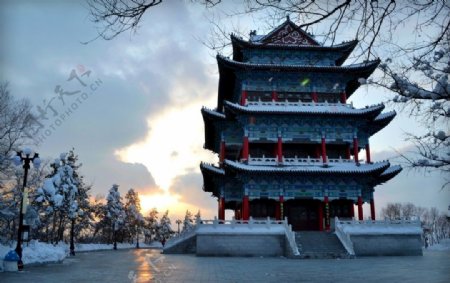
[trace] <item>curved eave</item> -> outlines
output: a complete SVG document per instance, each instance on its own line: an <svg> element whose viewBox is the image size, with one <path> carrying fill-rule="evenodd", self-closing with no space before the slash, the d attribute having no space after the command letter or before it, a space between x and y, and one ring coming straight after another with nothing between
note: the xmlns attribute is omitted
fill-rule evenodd
<svg viewBox="0 0 450 283"><path fill-rule="evenodd" d="M215 185L214 179L216 178L220 178L225 176L225 172L223 169L219 168L207 163L202 162L200 165L200 169L202 173L203 179L203 190L206 192L210 192L214 194L217 192L216 183Z"/></svg>
<svg viewBox="0 0 450 283"><path fill-rule="evenodd" d="M378 115L374 120L369 129L371 135L373 135L385 127L393 120L396 115L396 111L391 111L389 112L383 113Z"/></svg>
<svg viewBox="0 0 450 283"><path fill-rule="evenodd" d="M255 106L251 107L247 106L243 106L238 104L227 101L226 100L224 105L226 110L236 114L242 113L249 114L263 114L286 115L303 115L307 116L316 115L322 115L326 116L330 115L335 116L351 116L376 117L386 107L382 104L375 105L360 109L352 109L345 106L324 106L261 106Z"/></svg>
<svg viewBox="0 0 450 283"><path fill-rule="evenodd" d="M317 72L324 73L322 72L341 73L359 73L364 74L368 72L372 73L376 68L380 62L380 59L378 59L364 63L347 65L345 66L328 66L306 65L263 64L248 63L235 61L219 54L216 56L219 66L235 70L264 70L286 72L300 72L304 71L313 72Z"/></svg>
<svg viewBox="0 0 450 283"><path fill-rule="evenodd" d="M247 173L250 174L277 174L300 175L372 175L378 175L387 169L390 165L388 161L384 161L370 164L352 165L345 164L344 166L338 165L329 165L328 167L318 166L317 165L313 166L254 166L229 160L225 160L225 171L229 170Z"/></svg>
<svg viewBox="0 0 450 283"><path fill-rule="evenodd" d="M225 119L225 115L216 111L208 109L204 107L201 110L201 112L203 117L205 128L205 141L204 148L212 151L216 150L215 149L216 127L215 124L220 121L224 121Z"/></svg>
<svg viewBox="0 0 450 283"><path fill-rule="evenodd" d="M244 40L232 34L231 39L233 50L233 60L240 62L242 62L243 58L242 49L253 49L286 50L303 50L308 51L312 50L317 51L332 51L337 53L341 53L341 56L336 59L336 65L338 66L342 65L344 61L348 58L349 54L353 51L359 41L355 40L342 43L337 45L331 46L309 45L280 44L270 43L257 43Z"/></svg>
<svg viewBox="0 0 450 283"><path fill-rule="evenodd" d="M373 185L379 185L384 183L395 177L397 175L402 171L402 167L398 165L395 165L388 168L383 172L381 174L376 180L376 184Z"/></svg>
<svg viewBox="0 0 450 283"><path fill-rule="evenodd" d="M202 107L201 112L204 119L215 120L225 120L226 118L225 114L218 112L219 111L209 109L205 107Z"/></svg>

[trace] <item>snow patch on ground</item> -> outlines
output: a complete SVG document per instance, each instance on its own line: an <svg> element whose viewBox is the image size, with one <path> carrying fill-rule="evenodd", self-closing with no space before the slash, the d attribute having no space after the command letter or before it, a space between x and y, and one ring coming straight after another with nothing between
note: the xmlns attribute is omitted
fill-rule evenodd
<svg viewBox="0 0 450 283"><path fill-rule="evenodd" d="M23 245L23 254L22 259L25 265L28 264L63 261L69 254L69 245L64 243L56 245L40 242L33 240L28 243ZM113 250L113 244L75 244L75 252L83 252L101 250ZM0 245L0 265L3 266L2 262L6 254L11 250L15 250L16 244L14 243L11 245ZM162 248L161 242L154 242L151 244L140 244L140 248ZM128 249L135 248L136 244L122 243L117 243L117 249Z"/></svg>
<svg viewBox="0 0 450 283"><path fill-rule="evenodd" d="M43 243L36 241L31 241L27 244L24 244L23 249L22 259L24 264L54 262L62 261L66 257L67 253L64 245L59 245L55 246L50 244ZM16 245L15 243L9 246L0 245L0 261L2 261L7 253L11 250L15 250Z"/></svg>
<svg viewBox="0 0 450 283"><path fill-rule="evenodd" d="M432 246L428 247L428 250L437 251L450 251L450 238L446 238L448 239L442 239L440 243Z"/></svg>

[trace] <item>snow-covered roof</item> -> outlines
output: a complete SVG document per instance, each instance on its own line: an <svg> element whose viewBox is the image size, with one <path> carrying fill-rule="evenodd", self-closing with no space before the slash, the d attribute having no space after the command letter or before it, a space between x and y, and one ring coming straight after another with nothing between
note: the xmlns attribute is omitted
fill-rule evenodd
<svg viewBox="0 0 450 283"><path fill-rule="evenodd" d="M379 114L374 120L375 121L380 121L388 119L393 119L395 117L396 113L396 111L390 111L388 112Z"/></svg>
<svg viewBox="0 0 450 283"><path fill-rule="evenodd" d="M341 163L329 164L326 168L322 165L306 165L286 166L282 165L274 166L269 166L247 165L247 164L229 160L225 160L225 165L238 170L252 172L257 172L288 173L368 173L376 171L383 171L387 169L390 165L389 161L385 161L367 164L362 164L358 165L354 163Z"/></svg>
<svg viewBox="0 0 450 283"><path fill-rule="evenodd" d="M225 173L224 169L220 168L217 167L211 164L203 162L201 162L200 166L201 170L202 168L208 170L217 174L225 175Z"/></svg>
<svg viewBox="0 0 450 283"><path fill-rule="evenodd" d="M216 57L219 65L227 65L231 67L246 69L280 69L288 71L300 71L333 72L349 72L353 71L355 72L368 71L372 72L377 67L380 62L380 59L369 61L362 63L352 64L344 66L333 66L311 65L302 65L280 64L266 64L248 63L235 61L222 55L218 54Z"/></svg>
<svg viewBox="0 0 450 283"><path fill-rule="evenodd" d="M256 33L252 34L250 38L252 42L275 42L279 41L284 42L282 38L288 37L295 38L299 44L316 45L320 45L320 43L314 39L312 35L304 31L287 17L285 21L278 26L267 34L265 35L256 35Z"/></svg>
<svg viewBox="0 0 450 283"><path fill-rule="evenodd" d="M380 176L380 180L383 182L385 182L389 180L395 176L402 171L402 167L398 165L394 165L386 169Z"/></svg>
<svg viewBox="0 0 450 283"><path fill-rule="evenodd" d="M225 106L229 109L241 112L255 113L288 114L321 114L344 115L350 115L379 114L384 108L384 104L380 104L364 107L366 108L357 109L348 104L334 103L314 103L292 102L288 103L282 102L251 102L244 106L236 103L225 101Z"/></svg>
<svg viewBox="0 0 450 283"><path fill-rule="evenodd" d="M201 112L207 115L216 117L221 119L225 119L226 118L225 114L215 111L217 110L212 110L205 107L202 107L201 111L203 111Z"/></svg>
<svg viewBox="0 0 450 283"><path fill-rule="evenodd" d="M277 43L264 43L260 40L265 36L261 35L250 35L250 41L247 41L238 36L231 34L231 38L232 42L238 43L238 44L251 47L277 48L290 49L307 49L322 50L326 50L353 49L359 41L353 40L330 46L312 45L287 44Z"/></svg>

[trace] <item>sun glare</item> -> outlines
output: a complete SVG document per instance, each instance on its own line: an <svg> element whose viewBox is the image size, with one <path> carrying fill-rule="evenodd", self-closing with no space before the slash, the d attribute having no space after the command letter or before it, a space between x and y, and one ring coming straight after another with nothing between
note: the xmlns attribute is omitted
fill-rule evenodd
<svg viewBox="0 0 450 283"><path fill-rule="evenodd" d="M175 177L198 169L199 160L210 160L209 153L202 149L203 139L204 136L200 113L201 103L197 102L178 108L171 109L148 121L150 131L145 140L116 151L116 155L124 162L133 163L140 163L146 166L151 173L157 185L164 190L168 190Z"/></svg>
<svg viewBox="0 0 450 283"><path fill-rule="evenodd" d="M141 203L141 207L142 211L141 212L145 215L153 208L155 208L161 213L169 209L173 209L173 208L177 207L179 202L177 197L173 196L168 193L164 193L162 194L155 194L149 195L141 194L139 195Z"/></svg>

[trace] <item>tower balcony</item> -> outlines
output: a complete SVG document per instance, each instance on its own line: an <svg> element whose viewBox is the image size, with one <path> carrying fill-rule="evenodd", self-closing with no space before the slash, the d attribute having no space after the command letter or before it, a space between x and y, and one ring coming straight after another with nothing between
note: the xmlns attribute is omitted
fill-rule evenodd
<svg viewBox="0 0 450 283"><path fill-rule="evenodd" d="M281 165L290 166L306 166L323 165L323 158L309 158L311 157L304 158L300 158L296 156L294 157L282 157L281 161L276 157L267 157L263 155L262 157L255 157L249 156L248 160L246 160L248 165L273 166ZM335 158L329 159L327 156L327 164L355 164L355 160L351 159ZM246 161L243 158L241 161L242 162ZM358 164L361 160L358 160Z"/></svg>
<svg viewBox="0 0 450 283"><path fill-rule="evenodd" d="M355 109L353 105L353 102L349 103L343 103L339 102L331 103L326 101L324 102L303 102L302 100L296 101L290 101L286 99L286 100L281 101L283 100L261 101L263 100L252 101L246 100L244 106L252 106L275 107L282 107L280 106L289 107L312 107L316 106L325 107L335 107L337 106L342 107L346 107L349 109Z"/></svg>

